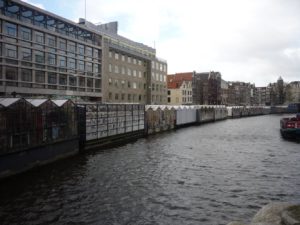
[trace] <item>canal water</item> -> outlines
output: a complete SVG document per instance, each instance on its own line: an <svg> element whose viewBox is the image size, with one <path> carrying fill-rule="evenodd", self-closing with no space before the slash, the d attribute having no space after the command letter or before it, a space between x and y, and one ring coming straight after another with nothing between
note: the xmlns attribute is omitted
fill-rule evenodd
<svg viewBox="0 0 300 225"><path fill-rule="evenodd" d="M94 151L52 164L0 182L0 223L9 225L18 224L62 224L143 225L167 224L176 225L194 224L213 225L222 225L234 220L250 221L254 214L264 205L273 201L287 201L300 202L300 144L282 139L279 133L279 114L263 116L229 120L185 128L148 137L123 146L102 151Z"/></svg>

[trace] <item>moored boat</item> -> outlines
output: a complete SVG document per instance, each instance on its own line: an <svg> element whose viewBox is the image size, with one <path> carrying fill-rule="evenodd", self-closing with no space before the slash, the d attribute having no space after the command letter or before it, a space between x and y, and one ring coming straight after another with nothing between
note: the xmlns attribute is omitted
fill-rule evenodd
<svg viewBox="0 0 300 225"><path fill-rule="evenodd" d="M280 129L281 135L285 138L300 139L300 113L298 113L297 112L296 117L286 118L282 118L280 121Z"/></svg>

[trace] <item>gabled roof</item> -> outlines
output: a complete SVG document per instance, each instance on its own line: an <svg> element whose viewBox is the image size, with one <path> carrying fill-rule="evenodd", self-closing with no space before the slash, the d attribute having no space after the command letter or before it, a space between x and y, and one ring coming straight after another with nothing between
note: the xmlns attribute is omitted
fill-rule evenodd
<svg viewBox="0 0 300 225"><path fill-rule="evenodd" d="M38 107L48 101L48 99L26 99L26 101L33 105L33 106Z"/></svg>
<svg viewBox="0 0 300 225"><path fill-rule="evenodd" d="M167 83L168 89L173 89L180 88L180 87L184 81L192 81L193 72L187 72L185 73L181 73L171 74L167 76Z"/></svg>
<svg viewBox="0 0 300 225"><path fill-rule="evenodd" d="M70 100L51 100L53 103L59 107L63 106L65 103L69 101Z"/></svg>
<svg viewBox="0 0 300 225"><path fill-rule="evenodd" d="M7 107L13 104L21 99L22 98L0 98L0 105L3 105L1 106Z"/></svg>

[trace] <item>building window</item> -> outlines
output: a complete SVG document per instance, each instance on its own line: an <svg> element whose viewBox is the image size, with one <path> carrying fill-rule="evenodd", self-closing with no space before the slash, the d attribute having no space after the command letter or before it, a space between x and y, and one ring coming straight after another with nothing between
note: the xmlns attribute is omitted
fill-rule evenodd
<svg viewBox="0 0 300 225"><path fill-rule="evenodd" d="M6 46L6 56L10 58L17 58L17 47L13 45L9 45L8 44L4 45Z"/></svg>
<svg viewBox="0 0 300 225"><path fill-rule="evenodd" d="M130 77L131 75L131 69L129 67L127 70L127 73Z"/></svg>
<svg viewBox="0 0 300 225"><path fill-rule="evenodd" d="M121 57L122 61L125 61L125 56L123 54Z"/></svg>
<svg viewBox="0 0 300 225"><path fill-rule="evenodd" d="M40 44L44 44L44 34L39 32L35 32L36 42Z"/></svg>
<svg viewBox="0 0 300 225"><path fill-rule="evenodd" d="M116 70L113 72L118 73L119 73L119 68L116 64L114 69Z"/></svg>
<svg viewBox="0 0 300 225"><path fill-rule="evenodd" d="M28 69L22 69L21 72L21 80L27 82L32 82L32 71Z"/></svg>
<svg viewBox="0 0 300 225"><path fill-rule="evenodd" d="M54 54L48 53L48 64L51 65L55 65L56 63L56 55Z"/></svg>
<svg viewBox="0 0 300 225"><path fill-rule="evenodd" d="M95 79L95 88L100 88L101 86L101 80L97 79L96 81Z"/></svg>
<svg viewBox="0 0 300 225"><path fill-rule="evenodd" d="M18 80L18 69L14 67L6 67L6 79L9 80Z"/></svg>
<svg viewBox="0 0 300 225"><path fill-rule="evenodd" d="M66 49L66 40L59 40L59 49L65 51Z"/></svg>
<svg viewBox="0 0 300 225"><path fill-rule="evenodd" d="M122 75L126 74L125 73L125 68L126 67L122 66L121 71Z"/></svg>
<svg viewBox="0 0 300 225"><path fill-rule="evenodd" d="M132 85L133 89L137 89L137 85L136 82L133 82Z"/></svg>
<svg viewBox="0 0 300 225"><path fill-rule="evenodd" d="M114 80L114 86L117 87L118 87L118 80Z"/></svg>
<svg viewBox="0 0 300 225"><path fill-rule="evenodd" d="M69 42L68 45L68 51L72 53L75 53L75 48L76 50L75 43L73 42Z"/></svg>
<svg viewBox="0 0 300 225"><path fill-rule="evenodd" d="M6 22L5 25L4 29L6 30L6 34L10 36L16 37L17 35L17 26L14 24Z"/></svg>
<svg viewBox="0 0 300 225"><path fill-rule="evenodd" d="M99 68L98 64L94 64L94 73L98 73L99 72Z"/></svg>
<svg viewBox="0 0 300 225"><path fill-rule="evenodd" d="M66 57L60 56L58 56L58 60L60 68L61 67L66 67Z"/></svg>
<svg viewBox="0 0 300 225"><path fill-rule="evenodd" d="M80 77L79 80L79 86L81 87L85 87L85 78L84 77Z"/></svg>
<svg viewBox="0 0 300 225"><path fill-rule="evenodd" d="M109 51L109 58L112 58L112 53L113 52Z"/></svg>
<svg viewBox="0 0 300 225"><path fill-rule="evenodd" d="M119 96L117 92L115 95L115 100L118 100L119 98Z"/></svg>
<svg viewBox="0 0 300 225"><path fill-rule="evenodd" d="M71 58L68 58L68 68L72 70L75 70L76 66L75 67L76 64L75 59Z"/></svg>
<svg viewBox="0 0 300 225"><path fill-rule="evenodd" d="M130 62L131 64L131 57L128 56L127 60L129 64Z"/></svg>
<svg viewBox="0 0 300 225"><path fill-rule="evenodd" d="M48 46L53 47L57 46L55 45L56 41L55 43L55 37L51 36L48 36Z"/></svg>
<svg viewBox="0 0 300 225"><path fill-rule="evenodd" d="M77 80L75 76L71 76L70 74L69 79L69 85L72 86L77 86Z"/></svg>
<svg viewBox="0 0 300 225"><path fill-rule="evenodd" d="M48 73L48 84L57 84L57 74L55 73Z"/></svg>
<svg viewBox="0 0 300 225"><path fill-rule="evenodd" d="M44 57L44 53L40 51L35 51L35 62L40 63L44 63L44 59L45 61Z"/></svg>
<svg viewBox="0 0 300 225"><path fill-rule="evenodd" d="M128 83L128 88L131 88L131 84L129 80Z"/></svg>
<svg viewBox="0 0 300 225"><path fill-rule="evenodd" d="M135 58L133 60L133 64L137 64L137 62Z"/></svg>
<svg viewBox="0 0 300 225"><path fill-rule="evenodd" d="M89 78L87 80L87 87L93 87L93 79Z"/></svg>
<svg viewBox="0 0 300 225"><path fill-rule="evenodd" d="M99 51L96 49L94 49L94 58L98 59L99 57Z"/></svg>
<svg viewBox="0 0 300 225"><path fill-rule="evenodd" d="M67 85L67 76L63 74L60 74L59 77L59 84L62 85Z"/></svg>
<svg viewBox="0 0 300 225"><path fill-rule="evenodd" d="M78 61L78 70L83 71L84 71L84 62L79 60Z"/></svg>
<svg viewBox="0 0 300 225"><path fill-rule="evenodd" d="M113 65L109 64L109 72L112 72L112 66Z"/></svg>
<svg viewBox="0 0 300 225"><path fill-rule="evenodd" d="M20 30L20 37L24 40L31 41L31 30L27 28L23 27L21 27Z"/></svg>
<svg viewBox="0 0 300 225"><path fill-rule="evenodd" d="M138 65L142 66L140 65L142 65L142 61L140 60L138 60Z"/></svg>
<svg viewBox="0 0 300 225"><path fill-rule="evenodd" d="M92 48L90 47L86 47L86 56L91 57L93 56L92 52Z"/></svg>
<svg viewBox="0 0 300 225"><path fill-rule="evenodd" d="M136 70L133 70L133 76L136 77L137 73L136 75Z"/></svg>
<svg viewBox="0 0 300 225"><path fill-rule="evenodd" d="M31 49L23 48L21 48L21 53L20 51L21 56L21 60L26 61L31 61L32 59L32 53Z"/></svg>
<svg viewBox="0 0 300 225"><path fill-rule="evenodd" d="M35 71L35 79L36 83L45 83L45 72L41 71Z"/></svg>
<svg viewBox="0 0 300 225"><path fill-rule="evenodd" d="M84 46L83 45L79 45L78 43L78 54L80 55L84 55Z"/></svg>
<svg viewBox="0 0 300 225"><path fill-rule="evenodd" d="M115 53L115 59L118 60L119 58L119 54L117 53Z"/></svg>
<svg viewBox="0 0 300 225"><path fill-rule="evenodd" d="M87 71L89 76L93 76L92 71L93 73L93 64L89 62L86 62L86 71Z"/></svg>
<svg viewBox="0 0 300 225"><path fill-rule="evenodd" d="M138 77L141 78L142 78L142 72L140 71L138 71Z"/></svg>

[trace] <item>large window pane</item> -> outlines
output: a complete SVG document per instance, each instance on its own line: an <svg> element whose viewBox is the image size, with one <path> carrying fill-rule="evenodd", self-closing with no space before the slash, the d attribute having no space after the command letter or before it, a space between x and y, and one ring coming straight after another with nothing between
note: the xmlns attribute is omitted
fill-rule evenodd
<svg viewBox="0 0 300 225"><path fill-rule="evenodd" d="M45 72L41 71L36 71L35 74L35 81L38 83L45 83Z"/></svg>
<svg viewBox="0 0 300 225"><path fill-rule="evenodd" d="M48 73L48 84L57 84L57 74L55 73Z"/></svg>
<svg viewBox="0 0 300 225"><path fill-rule="evenodd" d="M67 76L62 74L60 74L59 77L59 84L62 85L67 85Z"/></svg>
<svg viewBox="0 0 300 225"><path fill-rule="evenodd" d="M6 79L9 80L18 80L18 72L17 68L13 67L6 67Z"/></svg>
<svg viewBox="0 0 300 225"><path fill-rule="evenodd" d="M35 62L40 63L44 63L45 61L44 52L38 51L35 50Z"/></svg>
<svg viewBox="0 0 300 225"><path fill-rule="evenodd" d="M7 81L6 84L8 86L16 86L19 84L17 83L18 77L18 71L16 67L6 67L6 72L5 76L7 80L11 80L12 81ZM16 82L11 82L14 81Z"/></svg>
<svg viewBox="0 0 300 225"><path fill-rule="evenodd" d="M5 22L4 25L5 34L10 35L8 36L16 37L17 35L17 27L16 25L11 23Z"/></svg>
<svg viewBox="0 0 300 225"><path fill-rule="evenodd" d="M21 27L20 30L20 35L21 39L28 41L31 41L31 29L25 28L26 27Z"/></svg>
<svg viewBox="0 0 300 225"><path fill-rule="evenodd" d="M71 58L69 58L68 61L68 68L74 70L75 70L75 69L76 65L75 67L76 63L75 59Z"/></svg>
<svg viewBox="0 0 300 225"><path fill-rule="evenodd" d="M32 84L30 83L24 83L27 82L32 82L32 71L28 69L21 69L21 80L23 81L21 85L23 87L32 87Z"/></svg>
<svg viewBox="0 0 300 225"><path fill-rule="evenodd" d="M19 6L16 5L11 3L12 2L8 2L8 5L5 12L6 15L13 18L17 18L19 13L18 14L19 10Z"/></svg>
<svg viewBox="0 0 300 225"><path fill-rule="evenodd" d="M23 48L21 50L21 60L26 61L31 61L32 59L32 51L31 49Z"/></svg>
<svg viewBox="0 0 300 225"><path fill-rule="evenodd" d="M77 80L75 76L69 76L69 85L72 86L77 86Z"/></svg>
<svg viewBox="0 0 300 225"><path fill-rule="evenodd" d="M6 56L10 58L17 58L17 47L13 45L6 44Z"/></svg>
<svg viewBox="0 0 300 225"><path fill-rule="evenodd" d="M30 23L32 23L32 18L33 12L30 10L26 10L28 9L24 10L24 8L21 13L21 17L20 15L21 21L22 21Z"/></svg>
<svg viewBox="0 0 300 225"><path fill-rule="evenodd" d="M57 46L56 45L55 38L54 36L49 36L48 34L47 38L47 42L48 46L53 47Z"/></svg>
<svg viewBox="0 0 300 225"><path fill-rule="evenodd" d="M40 44L44 44L44 34L40 32L35 32L35 41Z"/></svg>
<svg viewBox="0 0 300 225"><path fill-rule="evenodd" d="M48 53L48 64L51 65L56 65L56 55L54 54Z"/></svg>

